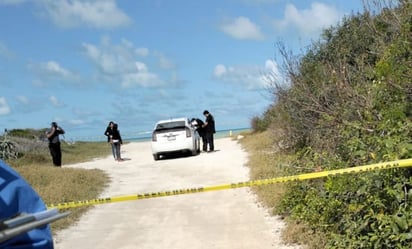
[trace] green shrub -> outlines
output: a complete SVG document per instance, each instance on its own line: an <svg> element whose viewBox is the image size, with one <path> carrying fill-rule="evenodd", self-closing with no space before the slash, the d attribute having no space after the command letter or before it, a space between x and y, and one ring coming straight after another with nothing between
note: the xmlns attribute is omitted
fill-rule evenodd
<svg viewBox="0 0 412 249"><path fill-rule="evenodd" d="M288 175L335 169L408 158L412 158L412 120L411 116L412 102L412 55L411 51L412 33L412 3L408 1L399 1L391 8L383 8L380 14L373 14L369 11L346 18L338 27L332 27L325 31L322 40L313 44L304 55L297 57L289 56L283 49L280 54L285 55L286 73L291 84L287 88L275 83L277 104L270 110L276 110L268 127L272 129L282 129L281 138L275 138L288 144L287 150L282 151L287 155L294 151L295 157L284 171ZM277 209L278 214L287 214L294 220L305 225L311 233L320 234L329 241L327 248L409 248L412 241L412 213L411 206L412 184L412 169L392 169L353 175L336 176L323 179L288 184L288 189Z"/></svg>

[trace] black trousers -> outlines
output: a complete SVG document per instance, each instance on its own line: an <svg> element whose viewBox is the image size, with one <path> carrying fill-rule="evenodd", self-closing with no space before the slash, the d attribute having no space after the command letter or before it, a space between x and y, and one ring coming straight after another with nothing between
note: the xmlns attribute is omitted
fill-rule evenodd
<svg viewBox="0 0 412 249"><path fill-rule="evenodd" d="M205 133L204 135L203 133L201 137L202 141L202 149L203 151L207 151L207 141Z"/></svg>
<svg viewBox="0 0 412 249"><path fill-rule="evenodd" d="M206 140L207 143L205 145L204 143L203 150L206 151L207 149L207 144L209 145L209 151L213 151L214 149L214 140L213 133L211 132L206 132L205 136Z"/></svg>
<svg viewBox="0 0 412 249"><path fill-rule="evenodd" d="M56 143L49 143L49 147L50 153L52 157L53 164L54 166L58 166L60 167L62 163L61 164L62 155L61 151L60 142Z"/></svg>

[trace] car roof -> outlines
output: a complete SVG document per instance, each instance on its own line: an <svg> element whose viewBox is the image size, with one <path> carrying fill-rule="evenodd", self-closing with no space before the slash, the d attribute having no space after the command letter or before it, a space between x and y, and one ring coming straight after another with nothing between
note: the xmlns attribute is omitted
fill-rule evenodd
<svg viewBox="0 0 412 249"><path fill-rule="evenodd" d="M174 118L162 120L157 121L156 124L166 123L178 121L183 121L187 122L186 121L188 122L188 118L184 117L179 117L181 118Z"/></svg>

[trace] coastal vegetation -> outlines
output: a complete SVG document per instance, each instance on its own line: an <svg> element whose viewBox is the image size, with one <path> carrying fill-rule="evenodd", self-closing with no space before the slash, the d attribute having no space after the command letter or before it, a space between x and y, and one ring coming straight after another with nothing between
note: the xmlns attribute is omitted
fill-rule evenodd
<svg viewBox="0 0 412 249"><path fill-rule="evenodd" d="M16 129L8 132L0 137L0 159L2 159L22 176L36 191L42 198L46 204L53 204L72 201L95 199L99 196L109 182L109 177L101 170L96 169L92 170L54 167L51 161L47 142L44 137L45 130L21 129ZM63 141L61 146L62 150L64 164L71 164L95 160L97 158L107 157L111 152L106 142L76 142L75 144L67 143ZM59 220L51 224L53 233L69 226L79 219L84 212L90 207L82 207L70 210L71 214L67 218Z"/></svg>
<svg viewBox="0 0 412 249"><path fill-rule="evenodd" d="M292 54L283 43L278 43L278 48L283 60L281 81L276 75L269 75L270 91L276 100L260 117L252 118L253 136L246 136L243 144L252 155L249 163L253 179L258 179L330 170L410 158L412 154L412 1L365 1L365 11L346 17L338 25L325 30L320 38L299 55ZM284 236L290 241L304 244L311 248L409 248L412 241L412 169L404 168L366 172L361 174L336 176L255 188L261 200L277 214L285 218L290 226Z"/></svg>
<svg viewBox="0 0 412 249"><path fill-rule="evenodd" d="M249 166L252 180L316 172L408 158L412 157L412 2L407 1L369 1L365 3L365 11L347 17L338 25L324 31L320 40L315 42L299 55L294 55L282 44L278 42L278 48L283 60L283 81L274 81L280 77L268 77L270 85L268 89L277 100L262 115L251 120L252 133L243 133L242 145L249 153ZM360 174L336 176L304 181L254 187L259 199L276 214L284 218L288 225L283 238L292 243L303 244L310 248L409 248L412 241L412 169L405 168L366 172ZM56 168L52 166L43 130L11 130L0 138L0 158L4 160L24 177L48 204L77 200L96 199L111 179L100 170L89 170L69 168ZM110 150L106 142L78 142L74 144L62 142L64 164L69 164L89 161L109 156ZM72 209L68 218L52 223L53 232L66 227L76 221L89 207Z"/></svg>

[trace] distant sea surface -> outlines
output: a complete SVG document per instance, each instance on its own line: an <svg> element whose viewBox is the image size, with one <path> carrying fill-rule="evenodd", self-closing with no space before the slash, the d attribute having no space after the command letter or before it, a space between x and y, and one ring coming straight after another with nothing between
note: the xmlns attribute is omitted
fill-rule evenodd
<svg viewBox="0 0 412 249"><path fill-rule="evenodd" d="M152 132L146 131L148 132L141 132L133 134L121 134L123 139L123 141L136 142L140 142L151 141L151 138ZM107 137L103 135L99 136L88 136L68 137L70 136L64 137L63 135L62 140L63 140L70 143L71 142L81 141L98 142L107 141ZM249 128L239 128L235 129L230 129L217 131L214 136L215 139L223 138L225 137L236 136L242 132L246 132L252 130Z"/></svg>
<svg viewBox="0 0 412 249"><path fill-rule="evenodd" d="M234 129L222 130L218 131L214 134L214 138L216 139L228 137L233 137L238 135L243 132L247 132L251 130L250 128L237 128L239 129ZM123 139L123 140L131 142L142 142L151 141L151 133L150 136L146 136L133 138L129 138Z"/></svg>

